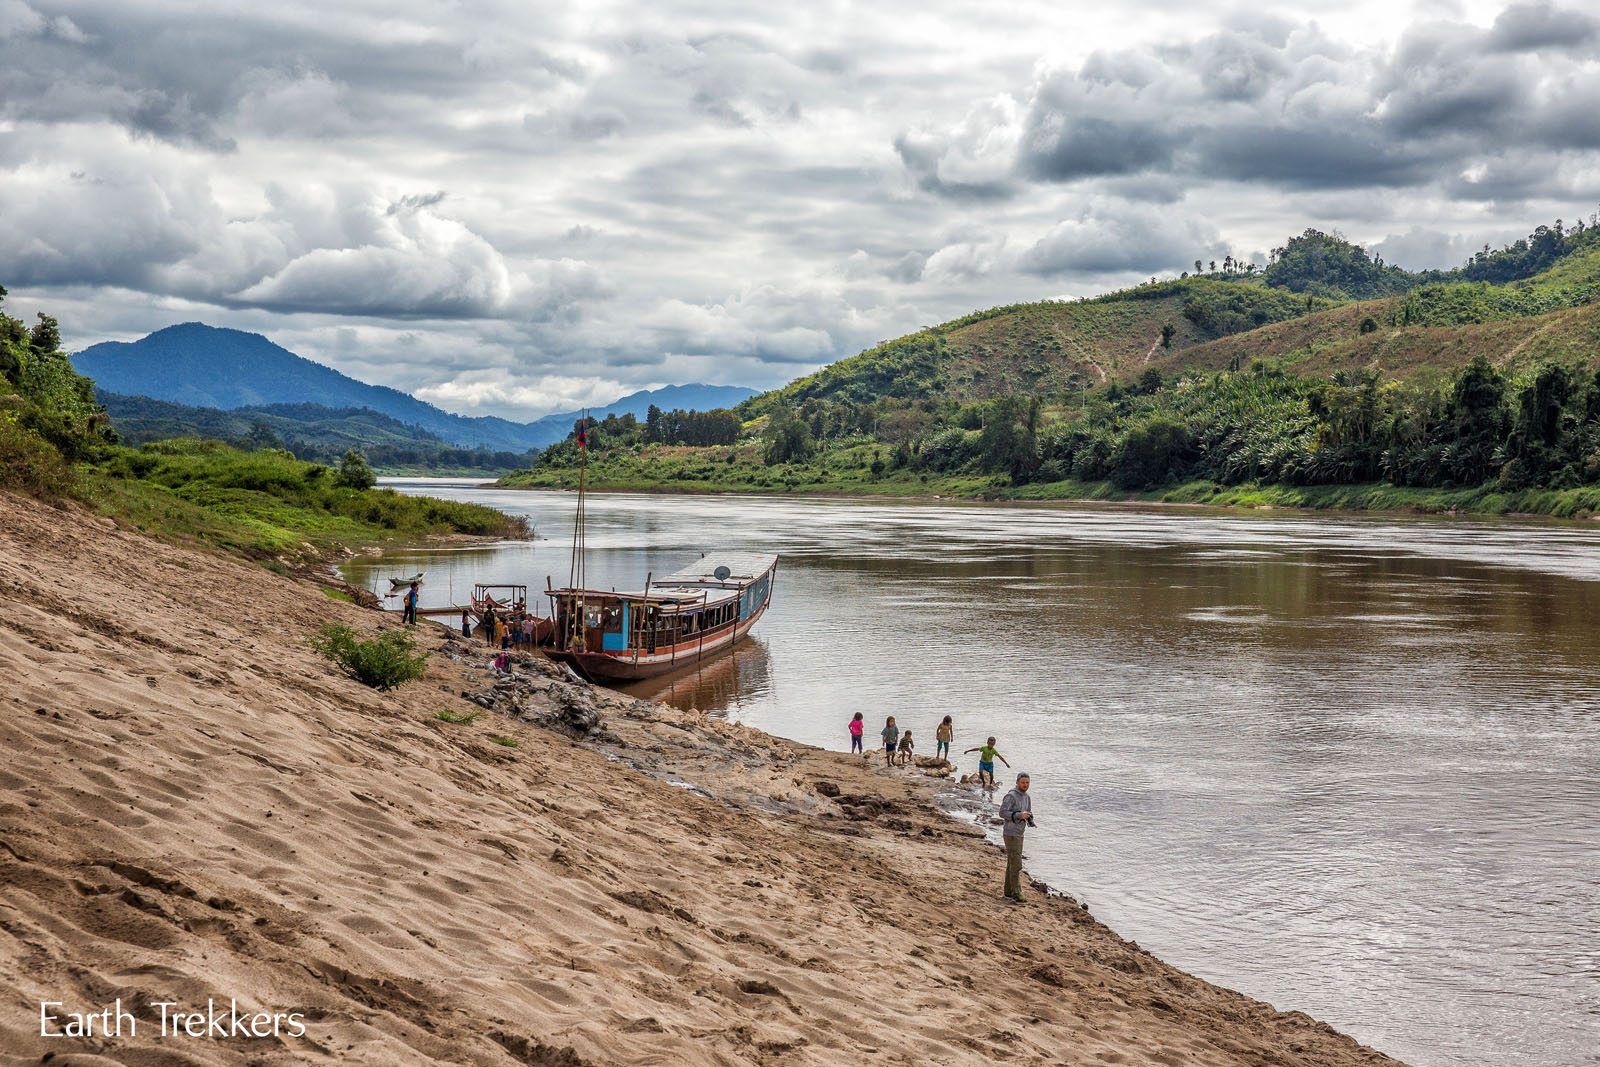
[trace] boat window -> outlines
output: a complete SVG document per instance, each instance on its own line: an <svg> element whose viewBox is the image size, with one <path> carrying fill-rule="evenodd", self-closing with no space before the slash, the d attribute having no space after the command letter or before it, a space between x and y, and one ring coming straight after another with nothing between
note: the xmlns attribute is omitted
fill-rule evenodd
<svg viewBox="0 0 1600 1067"><path fill-rule="evenodd" d="M621 632L622 612L620 607L609 607L603 610L603 629L608 632Z"/></svg>

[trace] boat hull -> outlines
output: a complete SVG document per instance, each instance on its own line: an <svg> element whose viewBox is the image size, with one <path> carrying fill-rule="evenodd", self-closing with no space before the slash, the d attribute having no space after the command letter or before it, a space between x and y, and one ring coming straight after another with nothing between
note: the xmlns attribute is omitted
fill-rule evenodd
<svg viewBox="0 0 1600 1067"><path fill-rule="evenodd" d="M764 613L768 605L765 601L749 617L719 633L707 635L704 641L662 652L649 653L629 651L609 652L581 651L541 647L542 653L553 661L567 664L584 676L595 681L630 681L655 677L698 664L729 651L743 639Z"/></svg>

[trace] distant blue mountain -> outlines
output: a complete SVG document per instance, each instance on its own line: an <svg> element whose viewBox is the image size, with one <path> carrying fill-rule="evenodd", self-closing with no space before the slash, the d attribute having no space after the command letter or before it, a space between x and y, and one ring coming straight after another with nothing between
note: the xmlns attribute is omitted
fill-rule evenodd
<svg viewBox="0 0 1600 1067"><path fill-rule="evenodd" d="M258 334L186 322L163 329L134 342L107 342L91 346L73 356L74 367L105 391L199 407L229 409L278 404L315 404L330 408L368 408L412 426L421 427L458 446L516 451L547 446L566 437L579 412L562 412L526 424L491 416L472 417L452 414L395 389L364 383L293 353ZM596 416L631 413L642 417L652 402L667 410L678 407L702 410L736 404L756 391L731 386L683 385L636 393L590 412Z"/></svg>

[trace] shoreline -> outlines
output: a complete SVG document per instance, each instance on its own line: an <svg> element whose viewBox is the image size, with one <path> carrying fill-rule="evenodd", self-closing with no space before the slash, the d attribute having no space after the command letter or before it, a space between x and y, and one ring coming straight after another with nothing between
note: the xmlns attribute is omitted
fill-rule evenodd
<svg viewBox="0 0 1600 1067"><path fill-rule="evenodd" d="M308 648L317 627L337 620L366 633L399 629L392 617L328 598L318 582L266 573L250 562L151 538L0 493L0 668L22 681L4 700L0 742L19 757L0 769L0 913L10 938L0 942L0 1054L84 1053L156 1063L285 1063L332 1055L356 1062L808 1064L1004 1062L1082 1062L1378 1064L1395 1062L1314 1020L1212 985L1160 961L1036 882L1024 909L1000 902L1000 851L938 805L934 780L573 681L541 659L499 679L484 649L436 625L414 631L430 654L426 677L386 693L359 686ZM304 1014L305 1037L162 1044L157 1038L55 1042L37 1036L28 1003L110 1004L227 1002ZM63 520L95 523L94 558L72 553L57 534Z"/></svg>
<svg viewBox="0 0 1600 1067"><path fill-rule="evenodd" d="M610 495L745 497L759 499L809 499L881 504L904 503L962 505L977 507L1030 507L1067 509L1093 507L1211 512L1242 516L1268 514L1285 514L1312 517L1437 520L1490 523L1507 522L1531 525L1583 526L1600 521L1600 511L1568 517L1534 512L1502 512L1412 507L1380 508L1283 504L1242 504L1145 498L1133 495L1120 497L1049 497L879 493L832 490L773 491L701 487L677 487L660 484L645 487L590 484L587 492ZM561 486L509 485L487 482L472 486L478 489L572 494L577 490Z"/></svg>

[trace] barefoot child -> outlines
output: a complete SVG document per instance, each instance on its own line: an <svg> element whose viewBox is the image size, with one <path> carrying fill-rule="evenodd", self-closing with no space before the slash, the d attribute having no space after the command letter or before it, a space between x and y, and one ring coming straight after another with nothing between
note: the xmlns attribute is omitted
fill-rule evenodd
<svg viewBox="0 0 1600 1067"><path fill-rule="evenodd" d="M953 737L953 721L951 715L946 715L936 730L936 757L948 761L950 756L950 748Z"/></svg>
<svg viewBox="0 0 1600 1067"><path fill-rule="evenodd" d="M863 712L856 712L849 725L849 731L851 738L851 754L864 753L863 746L864 720Z"/></svg>
<svg viewBox="0 0 1600 1067"><path fill-rule="evenodd" d="M991 789L995 786L994 770L994 762L997 758L1010 769L1010 764L998 751L995 747L995 737L990 736L984 745L966 750L964 754L976 752L980 755L979 770L980 782L986 787Z"/></svg>
<svg viewBox="0 0 1600 1067"><path fill-rule="evenodd" d="M895 756L900 733L894 716L887 716L886 724L881 732L886 758L886 766L894 766Z"/></svg>
<svg viewBox="0 0 1600 1067"><path fill-rule="evenodd" d="M908 728L900 739L898 748L899 764L906 765L911 764L914 748L914 743L911 730Z"/></svg>

